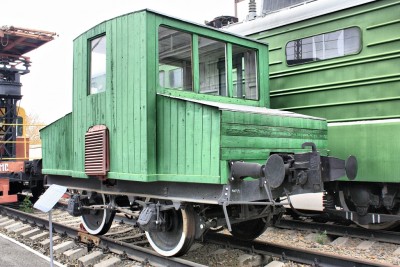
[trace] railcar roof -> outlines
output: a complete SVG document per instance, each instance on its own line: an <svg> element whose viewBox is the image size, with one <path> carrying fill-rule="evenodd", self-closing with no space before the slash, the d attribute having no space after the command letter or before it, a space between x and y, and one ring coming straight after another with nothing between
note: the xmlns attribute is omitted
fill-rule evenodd
<svg viewBox="0 0 400 267"><path fill-rule="evenodd" d="M226 34L240 38L248 40L252 42L259 43L264 45L268 44L264 41L260 41L250 38L248 38L234 32L228 31L224 29L219 29L209 26L195 22L186 20L180 18L165 14L161 12L150 9L143 9L139 10L123 14L109 19L97 24L86 31L90 31L92 29L105 22L110 21L114 19L128 15L137 13L144 12L152 13L158 16L164 17L170 19L175 20L194 25L214 31L220 33ZM80 36L84 34L85 33L83 33L78 36L75 39L79 38Z"/></svg>
<svg viewBox="0 0 400 267"><path fill-rule="evenodd" d="M290 7L279 10L275 12L269 13L261 17L257 17L256 19L228 25L222 29L238 34L244 35L248 35L257 33L282 26L294 23L316 17L342 10L367 3L376 1L378 0L350 0L346 1L330 0L318 0L316 1L308 2Z"/></svg>
<svg viewBox="0 0 400 267"><path fill-rule="evenodd" d="M277 116L292 117L310 119L316 120L320 120L324 121L324 118L315 117L296 113L274 109L265 108L265 107L248 106L244 105L232 104L217 102L202 100L198 100L190 98L179 97L163 94L159 94L159 95L171 98L179 99L195 103L197 103L218 108L220 110L235 111L251 113L263 114L273 116Z"/></svg>

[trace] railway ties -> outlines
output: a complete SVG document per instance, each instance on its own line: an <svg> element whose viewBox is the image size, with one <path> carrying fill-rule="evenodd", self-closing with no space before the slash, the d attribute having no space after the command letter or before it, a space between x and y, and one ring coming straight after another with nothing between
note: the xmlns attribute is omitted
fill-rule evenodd
<svg viewBox="0 0 400 267"><path fill-rule="evenodd" d="M58 234L54 234L54 249L56 260L64 262L75 262L82 266L99 264L101 261L105 267L119 262L125 265L129 262L134 266L150 263L149 266L155 265L168 266L202 266L201 264L190 262L194 260L208 266L217 266L210 263L217 263L222 259L230 258L235 261L235 266L249 266L245 263L257 264L262 263L258 266L267 266L269 260L280 260L282 264L289 262L290 266L297 266L296 263L323 266L391 266L375 262L352 259L335 255L325 255L320 251L315 252L308 248L297 250L280 245L275 242L263 242L269 239L263 239L257 242L251 242L235 241L230 235L214 238L214 235L207 235L202 243L196 243L188 254L180 258L165 258L142 246L149 246L143 233L132 227L132 222L123 217L117 217L108 233L100 237L82 234L78 232L79 223L74 223L73 217L68 216L65 211L54 210L57 220L53 220L54 231ZM43 252L49 252L48 232L46 228L48 217L44 214L37 213L33 215L42 217L38 219L31 218L31 214L27 214L0 206L4 215L0 217L0 232L7 232L21 240L26 240ZM287 233L294 238L301 231L285 230L272 227L267 229L266 234L275 232L281 234ZM214 261L197 261L195 255L207 255L206 257L217 259ZM70 222L73 227L64 225L64 222ZM55 221L62 220L63 226ZM238 254L240 257L236 259L231 258ZM135 263L128 259L136 259ZM340 248L346 250L345 245ZM228 263L223 266L232 266ZM37 226L32 226L33 221ZM334 247L328 244L326 247ZM209 254L203 254L206 250ZM397 257L400 258L400 251ZM303 239L307 239L304 234ZM368 250L372 252L374 248ZM213 250L209 248L217 248Z"/></svg>
<svg viewBox="0 0 400 267"><path fill-rule="evenodd" d="M206 236L205 241L210 242L228 247L232 249L237 249L248 250L252 253L260 254L261 255L265 254L280 258L283 262L289 261L306 264L312 266L321 266L360 267L379 266L386 267L395 266L390 264L380 263L375 261L358 259L345 256L336 255L331 253L327 253L294 247L295 246L289 246L262 241L240 241L229 235L218 233L211 233Z"/></svg>
<svg viewBox="0 0 400 267"><path fill-rule="evenodd" d="M72 264L78 266L92 266L96 267L119 266L194 266L204 266L199 264L177 258L165 258L157 254L153 251L134 245L138 243L144 244L143 235L138 234L134 235L131 231L118 224L112 227L107 236L97 237L81 233L78 227L70 227L53 220L53 245L54 259L58 261L62 264ZM42 254L49 255L49 246L50 244L48 228L48 218L42 214L29 214L3 206L0 206L1 213L0 218L0 232L3 232L22 243L39 250ZM72 221L71 217L63 216L63 212L55 211L61 222L66 221ZM133 234L131 238L137 240L136 242L128 243L117 240L119 239L127 239L121 237Z"/></svg>
<svg viewBox="0 0 400 267"><path fill-rule="evenodd" d="M400 245L400 231L375 230L362 228L354 225L348 226L339 224L331 223L321 223L308 220L282 219L274 226L282 229L292 229L308 231L319 232L324 232L328 235L341 238L346 237L358 238L373 241L390 243Z"/></svg>
<svg viewBox="0 0 400 267"><path fill-rule="evenodd" d="M53 235L53 242L55 245L53 248L54 254L58 261L70 263L75 261L81 266L87 266L92 265L96 267L101 266L103 267L112 266L121 262L119 257L112 256L105 254L100 250L95 250L89 251L87 247L78 244L71 238L66 238L61 235ZM6 231L18 240L21 241L29 246L39 248L40 252L48 251L50 245L49 232L43 228L33 227L31 225L14 220L3 216L0 220L1 221L0 228ZM136 266L133 263L132 266Z"/></svg>

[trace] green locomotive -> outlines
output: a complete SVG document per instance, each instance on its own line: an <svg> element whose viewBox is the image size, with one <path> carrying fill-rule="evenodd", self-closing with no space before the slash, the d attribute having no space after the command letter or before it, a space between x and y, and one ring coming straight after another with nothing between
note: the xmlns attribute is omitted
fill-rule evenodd
<svg viewBox="0 0 400 267"><path fill-rule="evenodd" d="M328 124L328 147L330 154L341 157L350 152L357 155L360 171L355 182L343 180L334 182L326 186L326 194L324 198L325 209L352 220L368 228L390 228L400 223L400 166L397 161L400 147L397 137L400 130L400 53L399 49L400 35L400 0L373 1L369 0L335 1L297 1L297 6L284 6L294 1L279 1L263 0L263 16L227 27L228 31L254 38L269 43L270 61L269 69L271 106L273 108L327 118ZM341 211L337 211L335 206L343 207Z"/></svg>
<svg viewBox="0 0 400 267"><path fill-rule="evenodd" d="M170 17L148 10L141 10L103 22L74 39L73 112L41 130L43 163L46 185L56 184L68 187L73 193L68 206L69 212L75 216L80 216L87 231L92 234L103 234L107 232L117 211L132 216L140 227L145 230L149 242L158 253L166 256L181 255L189 249L194 239L199 239L209 228L226 226L235 237L248 240L256 238L285 211L281 197L324 190L324 182L334 180L346 174L352 180L357 174L357 161L351 155L346 161L327 156L327 124L325 119L288 112L269 109L269 83L268 74L268 45L264 43Z"/></svg>

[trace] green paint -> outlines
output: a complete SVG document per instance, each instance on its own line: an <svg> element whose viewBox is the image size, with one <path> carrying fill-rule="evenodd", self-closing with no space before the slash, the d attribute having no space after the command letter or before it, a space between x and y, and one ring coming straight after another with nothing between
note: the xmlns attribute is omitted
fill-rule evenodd
<svg viewBox="0 0 400 267"><path fill-rule="evenodd" d="M346 123L339 126L329 127L328 136L330 155L345 158L350 154L357 156L359 164L358 181L375 181L400 182L399 171L393 159L400 151L396 136L399 131L398 122L383 121L384 119L400 119L400 33L399 28L400 0L388 0L386 1L375 1L343 10L286 25L253 35L252 37L261 41L267 41L271 47L270 52L270 76L271 107L309 115L327 118L329 122ZM357 54L294 66L287 67L285 46L290 41L355 26L360 28L362 37L361 42L362 50Z"/></svg>
<svg viewBox="0 0 400 267"><path fill-rule="evenodd" d="M80 178L87 178L84 169L84 135L91 126L100 124L108 126L110 137L110 171L107 178L144 182L165 181L224 184L229 176L228 160L245 160L255 162L265 162L270 153L280 152L287 153L302 151L301 143L313 141L320 149L325 150L327 145L326 121L322 119L297 116L290 112L268 112L269 103L268 48L266 44L186 22L148 11L140 11L111 19L100 24L87 31L74 40L73 105L73 112L42 130L44 174L64 175ZM233 87L232 45L243 46L256 50L259 60L257 68L258 74L259 100L250 100L207 94L196 93L200 88L198 40L202 36L211 38L226 44L227 74L228 92L232 95ZM159 85L158 42L158 30L160 25L184 31L192 35L193 90L165 89ZM106 88L104 92L88 96L88 76L90 57L89 40L104 34L107 40L106 55L107 61ZM225 104L236 104L228 108Z"/></svg>
<svg viewBox="0 0 400 267"><path fill-rule="evenodd" d="M42 154L45 155L47 160L43 160L43 173L47 173L47 170L53 170L57 171L61 175L68 175L72 169L72 161L73 157L72 144L72 113L70 113L62 118L54 122L40 131L40 134L42 142Z"/></svg>
<svg viewBox="0 0 400 267"><path fill-rule="evenodd" d="M382 123L370 123L366 122L366 124L352 125L345 124L343 125L337 125L329 127L329 147L331 147L331 153L339 157L346 158L350 155L356 155L359 163L357 181L364 181L377 180L391 182L399 182L400 167L396 155L392 153L400 150L400 144L396 137L400 131L400 122ZM331 146L332 142L336 146Z"/></svg>

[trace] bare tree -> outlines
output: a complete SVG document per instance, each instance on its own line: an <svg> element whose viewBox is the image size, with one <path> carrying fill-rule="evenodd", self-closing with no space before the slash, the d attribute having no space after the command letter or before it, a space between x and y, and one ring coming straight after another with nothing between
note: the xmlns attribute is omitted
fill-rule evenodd
<svg viewBox="0 0 400 267"><path fill-rule="evenodd" d="M40 119L39 115L35 113L30 113L26 115L26 119L24 123L24 124L26 128L26 137L29 137L31 146L32 145L40 145L41 143L40 135L39 131L45 126L44 122Z"/></svg>

